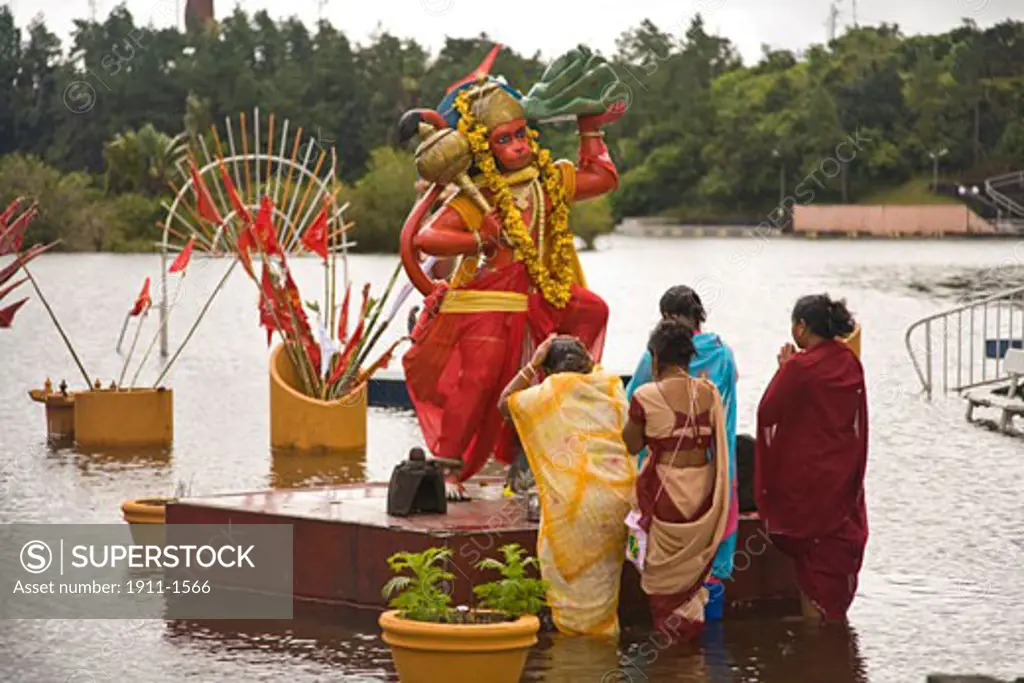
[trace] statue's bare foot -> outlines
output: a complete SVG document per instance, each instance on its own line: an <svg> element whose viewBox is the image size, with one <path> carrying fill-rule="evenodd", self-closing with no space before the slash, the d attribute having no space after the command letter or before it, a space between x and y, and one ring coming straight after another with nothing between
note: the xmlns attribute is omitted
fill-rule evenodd
<svg viewBox="0 0 1024 683"><path fill-rule="evenodd" d="M470 500L469 496L466 492L463 484L456 481L448 480L445 485L446 491L446 497L449 502L462 502Z"/></svg>

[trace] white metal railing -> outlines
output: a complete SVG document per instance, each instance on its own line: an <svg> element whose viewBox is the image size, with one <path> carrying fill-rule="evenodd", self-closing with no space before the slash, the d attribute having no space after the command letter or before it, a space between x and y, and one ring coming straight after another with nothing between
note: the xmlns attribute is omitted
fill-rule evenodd
<svg viewBox="0 0 1024 683"><path fill-rule="evenodd" d="M1013 199L1002 191L1011 187L1024 192L1024 171L1017 171L987 179L985 183L985 192L997 205L1000 209L1007 212L1014 217L1024 218L1024 205Z"/></svg>
<svg viewBox="0 0 1024 683"><path fill-rule="evenodd" d="M961 391L1006 380L1008 376L1002 366L1002 360L1008 348L1024 348L1024 286L995 294L918 320L907 329L905 343L915 370L924 390L930 398L935 390L940 388L944 393Z"/></svg>

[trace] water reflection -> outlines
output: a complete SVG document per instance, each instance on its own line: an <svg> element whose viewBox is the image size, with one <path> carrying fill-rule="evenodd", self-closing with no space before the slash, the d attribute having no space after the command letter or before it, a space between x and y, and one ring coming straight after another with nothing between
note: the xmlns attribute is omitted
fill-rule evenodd
<svg viewBox="0 0 1024 683"><path fill-rule="evenodd" d="M73 435L63 434L47 434L46 447L52 453L57 453L63 450L74 448L74 439Z"/></svg>
<svg viewBox="0 0 1024 683"><path fill-rule="evenodd" d="M279 449L273 449L271 455L270 487L275 488L293 488L312 487L366 481L366 451L362 450L344 452L338 451L323 451L315 452Z"/></svg>
<svg viewBox="0 0 1024 683"><path fill-rule="evenodd" d="M149 447L123 447L119 448L99 447L86 447L78 445L74 449L60 448L51 448L51 453L59 455L71 455L82 474L99 473L113 473L130 468L150 468L156 470L169 469L173 462L173 448L169 446Z"/></svg>
<svg viewBox="0 0 1024 683"><path fill-rule="evenodd" d="M376 613L351 609L303 606L301 615L291 620L169 620L165 622L165 638L170 645L182 648L197 645L215 655L231 653L235 656L271 652L284 657L330 667L343 667L347 676L361 677L372 676L372 680L396 680L388 646L380 639Z"/></svg>
<svg viewBox="0 0 1024 683"><path fill-rule="evenodd" d="M523 680L532 681L542 681L607 680L601 676L606 672L614 672L620 666L615 641L598 637L568 637L555 633L545 633L540 635L538 645L531 650L527 663L527 669ZM618 681L612 677L609 681Z"/></svg>
<svg viewBox="0 0 1024 683"><path fill-rule="evenodd" d="M672 644L661 634L643 630L629 630L623 633L618 647L600 639L576 638L544 634L530 655L524 680L558 683L581 680L599 681L603 683L641 683L666 680L700 683L719 683L773 681L789 683L866 683L868 679L860 653L856 632L848 625L817 626L798 619L784 620L741 620L709 624L698 643Z"/></svg>
<svg viewBox="0 0 1024 683"><path fill-rule="evenodd" d="M726 637L733 652L742 655L736 658L746 664L742 667L734 667L735 680L750 681L784 681L792 683L816 683L827 680L831 683L866 683L868 679L861 655L856 631L848 623L822 626L806 622L798 617L774 621L746 620L726 624Z"/></svg>
<svg viewBox="0 0 1024 683"><path fill-rule="evenodd" d="M630 372L657 316L657 298L670 284L718 284L707 324L732 344L740 366L738 429L750 431L761 395L777 364L777 347L789 337L789 310L798 295L820 291L847 298L866 331L864 354L873 414L868 490L872 529L863 587L852 614L859 633L805 631L800 622L730 620L709 632L698 647L658 650L655 661L639 652L650 630L627 631L616 646L604 647L545 634L529 661L526 680L596 682L630 656L640 663L628 672L634 681L725 680L765 683L824 683L868 680L857 640L862 639L873 683L922 681L932 668L960 669L971 662L1004 679L1019 675L1019 620L1013 607L1024 601L1018 564L1007 552L1020 525L1018 482L1024 473L1019 441L964 426L961 400L917 400L919 386L903 345L906 325L952 303L962 291L948 277L962 272L966 283L1003 262L1009 244L939 240L820 242L780 239L759 246L739 240L650 240L610 236L599 250L581 255L589 284L608 301L611 313L604 363L609 370ZM125 499L174 494L177 481L195 482L194 495L325 485L357 479L383 481L423 438L414 414L370 409L368 456L270 454L266 343L253 325L253 287L245 277L229 279L196 338L167 379L175 391L174 453L80 453L46 444L45 408L25 395L47 376L77 386L77 370L40 306L28 306L0 342L9 353L0 355L0 522L116 523ZM217 622L174 631L158 620L139 627L112 620L108 629L131 643L95 665L96 681L269 680L302 683L330 680L387 680L390 665L374 619L357 627L333 613L317 623L304 619L275 624ZM0 680L58 682L105 650L105 635L93 621L68 621L62 634L44 634L31 622L0 621ZM41 257L33 271L50 285L54 302L115 295L125 281L159 274L159 259L152 255L59 255ZM124 313L113 308L68 305L58 311L95 376L116 378L123 362L110 347ZM383 285L393 271L394 257L350 256L351 279ZM206 300L204 295L184 298L171 318L172 347ZM323 279L317 259L298 259L293 266L300 289L316 291ZM963 576L974 577L992 591L964 590ZM626 277L631 264L643 262L644 277ZM937 581L935 566L956 573L951 581ZM902 577L889 587L868 577ZM997 466L978 468L977 452ZM81 276L72 280L60 276L70 268Z"/></svg>
<svg viewBox="0 0 1024 683"><path fill-rule="evenodd" d="M704 653L704 657L710 683L727 683L733 680L732 671L735 666L735 662L726 643L724 625L720 622L714 622L707 625L701 640Z"/></svg>

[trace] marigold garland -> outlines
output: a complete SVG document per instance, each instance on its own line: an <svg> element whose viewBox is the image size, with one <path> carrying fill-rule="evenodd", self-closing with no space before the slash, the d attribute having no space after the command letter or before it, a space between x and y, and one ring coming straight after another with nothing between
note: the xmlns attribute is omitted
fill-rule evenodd
<svg viewBox="0 0 1024 683"><path fill-rule="evenodd" d="M540 148L536 140L540 136L536 130L529 129L530 145L541 173L541 177L552 207L547 220L547 239L550 246L549 267L543 261L518 208L507 181L498 169L488 144L488 130L472 118L468 88L457 96L455 106L461 115L457 128L469 141L476 164L482 174L484 186L493 192L505 229L505 235L513 248L515 258L525 264L531 280L549 303L558 308L564 307L570 299L573 276L574 239L568 226L569 206L561 173L552 161L550 151Z"/></svg>

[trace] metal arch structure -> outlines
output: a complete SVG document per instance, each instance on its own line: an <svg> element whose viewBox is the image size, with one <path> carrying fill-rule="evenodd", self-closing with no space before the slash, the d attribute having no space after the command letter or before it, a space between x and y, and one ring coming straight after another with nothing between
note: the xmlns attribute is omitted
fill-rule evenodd
<svg viewBox="0 0 1024 683"><path fill-rule="evenodd" d="M239 114L236 124L229 116L224 119L225 146L216 125L209 128L214 151L203 134L195 137L188 157L222 220L217 226L209 226L198 214L196 204L197 193L191 170L180 159L176 163L180 185L171 182L175 194L174 201L162 203L166 210L161 241L160 353L167 357L169 314L167 276L168 261L194 237L194 250L209 257L234 256L233 247L244 225L231 200L220 171L226 171L243 206L253 214L257 212L263 197L268 196L273 202L278 241L288 254L305 253L299 240L325 200L330 203L329 224L343 226L346 205L338 207L335 201L341 186L337 178L337 155L333 146L326 147L320 135L303 137L303 128L299 126L289 140L290 121L285 118L279 131L275 127L274 113L269 114L263 143L261 143L260 110L256 107L252 113L252 130L248 131L245 111ZM347 251L356 243L348 240L347 231L340 230L340 241L333 246L341 252L344 283L348 285ZM280 140L276 152L274 146L275 138Z"/></svg>

